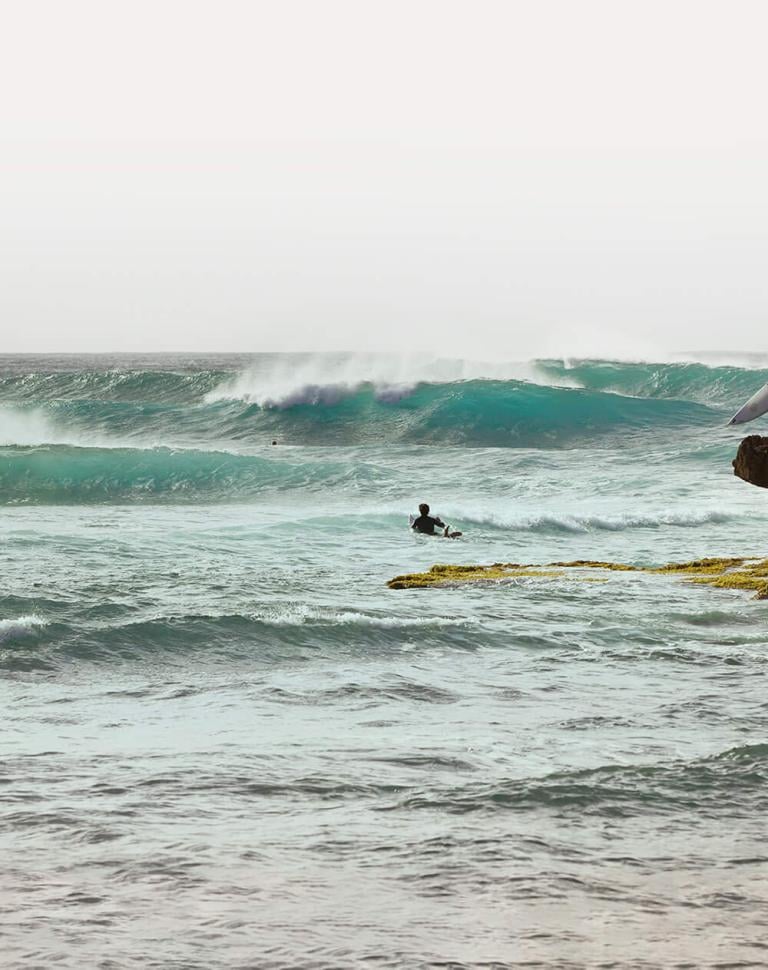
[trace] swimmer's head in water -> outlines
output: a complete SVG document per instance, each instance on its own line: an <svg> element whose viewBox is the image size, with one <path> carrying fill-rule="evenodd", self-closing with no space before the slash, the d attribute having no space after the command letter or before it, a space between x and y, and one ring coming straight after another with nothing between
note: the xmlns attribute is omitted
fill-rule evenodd
<svg viewBox="0 0 768 970"><path fill-rule="evenodd" d="M419 504L419 510L422 515L428 515L430 510L429 504L424 503Z"/></svg>

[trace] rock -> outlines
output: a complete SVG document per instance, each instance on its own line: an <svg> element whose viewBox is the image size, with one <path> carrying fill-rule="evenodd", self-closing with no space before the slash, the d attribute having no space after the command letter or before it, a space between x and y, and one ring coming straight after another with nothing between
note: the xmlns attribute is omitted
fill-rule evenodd
<svg viewBox="0 0 768 970"><path fill-rule="evenodd" d="M606 582L606 578L578 576L587 570L599 571L638 572L679 576L688 582L720 588L754 591L756 599L768 600L768 559L760 560L729 556L704 558L685 562L670 563L662 566L640 566L618 563L582 560L534 565L524 565L516 563L497 563L490 565L434 565L429 571L398 576L386 583L392 589L405 589L458 586L464 584L522 578L563 578L565 570L573 568L579 572L570 579L588 582Z"/></svg>
<svg viewBox="0 0 768 970"><path fill-rule="evenodd" d="M768 488L768 438L757 435L750 435L742 440L735 458L732 463L735 475L747 482L757 486Z"/></svg>

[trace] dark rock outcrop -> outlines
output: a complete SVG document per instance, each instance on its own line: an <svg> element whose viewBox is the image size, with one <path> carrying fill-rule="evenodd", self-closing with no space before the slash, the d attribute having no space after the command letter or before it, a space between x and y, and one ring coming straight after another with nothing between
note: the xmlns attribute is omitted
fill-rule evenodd
<svg viewBox="0 0 768 970"><path fill-rule="evenodd" d="M747 482L760 487L768 488L768 438L757 435L750 435L742 440L735 458L732 463L735 475Z"/></svg>

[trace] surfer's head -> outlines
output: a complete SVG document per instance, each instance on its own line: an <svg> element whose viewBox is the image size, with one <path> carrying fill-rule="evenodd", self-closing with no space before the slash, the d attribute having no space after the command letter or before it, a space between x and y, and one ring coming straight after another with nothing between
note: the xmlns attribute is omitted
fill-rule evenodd
<svg viewBox="0 0 768 970"><path fill-rule="evenodd" d="M430 510L429 504L424 503L419 504L419 512L423 515L428 515Z"/></svg>

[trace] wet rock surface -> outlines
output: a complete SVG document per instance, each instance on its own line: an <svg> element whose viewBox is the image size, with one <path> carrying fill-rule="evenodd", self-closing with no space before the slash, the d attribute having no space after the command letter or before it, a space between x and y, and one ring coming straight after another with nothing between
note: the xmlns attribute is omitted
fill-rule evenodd
<svg viewBox="0 0 768 970"><path fill-rule="evenodd" d="M757 435L750 435L742 440L735 459L733 461L734 474L748 483L761 487L768 488L768 438Z"/></svg>
<svg viewBox="0 0 768 970"><path fill-rule="evenodd" d="M459 586L471 583L536 578L555 579L564 577L567 571L575 571L576 578L585 579L577 574L589 570L608 572L636 572L656 574L675 574L692 583L712 586L717 588L754 591L756 599L768 600L768 559L729 557L710 557L684 562L675 562L659 566L641 566L611 562L584 560L539 564L495 563L491 565L454 565L435 564L426 572L400 575L388 581L387 586L391 589L405 589ZM585 581L606 581L599 578Z"/></svg>

